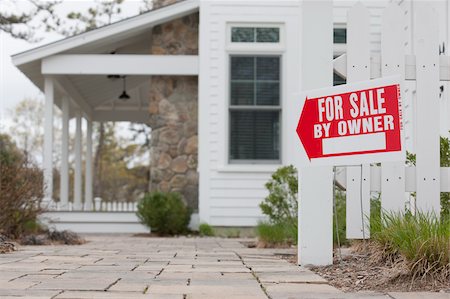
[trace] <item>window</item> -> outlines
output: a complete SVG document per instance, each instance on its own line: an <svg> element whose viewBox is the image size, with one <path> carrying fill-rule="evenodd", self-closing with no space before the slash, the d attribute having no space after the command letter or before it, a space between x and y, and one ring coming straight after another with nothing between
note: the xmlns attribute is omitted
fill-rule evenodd
<svg viewBox="0 0 450 299"><path fill-rule="evenodd" d="M346 44L346 28L334 28L333 33L333 43L336 44Z"/></svg>
<svg viewBox="0 0 450 299"><path fill-rule="evenodd" d="M236 43L234 42L241 43L279 43L280 39L280 29L275 27L276 28L268 27L231 27L231 42Z"/></svg>
<svg viewBox="0 0 450 299"><path fill-rule="evenodd" d="M230 112L229 157L231 163L266 161L278 162L280 158L280 68L280 56L264 56L232 55L230 59Z"/></svg>

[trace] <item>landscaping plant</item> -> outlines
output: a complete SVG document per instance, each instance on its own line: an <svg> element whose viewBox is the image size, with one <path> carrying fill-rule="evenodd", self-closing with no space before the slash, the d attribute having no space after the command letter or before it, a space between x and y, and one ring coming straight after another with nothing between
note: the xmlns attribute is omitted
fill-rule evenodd
<svg viewBox="0 0 450 299"><path fill-rule="evenodd" d="M425 213L418 211L415 215L409 214L383 212L378 221L374 220L370 224L375 226L373 229L372 242L375 246L373 257L376 259L388 261L394 261L399 258L404 260L413 278L431 276L448 282L450 278L450 222L448 218L439 219L437 215L430 213Z"/></svg>
<svg viewBox="0 0 450 299"><path fill-rule="evenodd" d="M203 223L199 225L199 232L200 236L214 236L215 234L213 227L206 223Z"/></svg>
<svg viewBox="0 0 450 299"><path fill-rule="evenodd" d="M32 163L26 159L24 154L19 150L7 135L0 134L0 229L0 233L12 239L17 239L28 233L34 233L40 229L37 219L38 215L42 213L41 202L43 198L43 180L42 171Z"/></svg>
<svg viewBox="0 0 450 299"><path fill-rule="evenodd" d="M162 235L173 235L185 233L187 232L191 213L183 201L180 194L171 192L166 193L160 192L153 192L146 195L139 201L137 215L143 224L144 224L152 230Z"/></svg>
<svg viewBox="0 0 450 299"><path fill-rule="evenodd" d="M277 244L278 243L297 243L298 211L298 203L297 198L298 186L297 171L294 166L290 165L278 169L272 176L265 186L269 192L269 194L260 205L263 214L268 215L268 222L263 222L258 225L257 230L257 234L260 240L269 243Z"/></svg>

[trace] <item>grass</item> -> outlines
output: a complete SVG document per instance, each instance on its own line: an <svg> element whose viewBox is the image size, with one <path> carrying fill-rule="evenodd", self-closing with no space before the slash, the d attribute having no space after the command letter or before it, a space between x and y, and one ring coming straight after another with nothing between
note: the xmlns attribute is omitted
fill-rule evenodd
<svg viewBox="0 0 450 299"><path fill-rule="evenodd" d="M215 234L213 227L206 223L203 223L199 225L199 232L200 236L214 236Z"/></svg>
<svg viewBox="0 0 450 299"><path fill-rule="evenodd" d="M256 231L259 241L265 245L264 247L271 247L281 245L289 245L297 243L297 234L296 230L288 225L281 223L273 224L265 222L260 222L256 228Z"/></svg>
<svg viewBox="0 0 450 299"><path fill-rule="evenodd" d="M416 215L395 213L386 213L384 211L377 221L375 218L371 220L372 240L378 249L378 257L387 260L394 260L400 256L404 259L408 268L413 278L430 276L445 279L450 279L450 222L448 218L440 220L435 214L418 212Z"/></svg>

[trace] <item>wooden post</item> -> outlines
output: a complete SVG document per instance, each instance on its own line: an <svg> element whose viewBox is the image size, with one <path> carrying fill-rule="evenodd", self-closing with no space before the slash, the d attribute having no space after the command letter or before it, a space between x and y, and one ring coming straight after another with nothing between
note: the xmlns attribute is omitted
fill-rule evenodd
<svg viewBox="0 0 450 299"><path fill-rule="evenodd" d="M392 3L383 11L382 24L381 47L381 72L382 76L401 75L403 81L405 77L405 42L404 27L406 24L405 19L405 15L397 4ZM406 199L405 194L405 161L387 162L382 163L381 176L381 204L382 210L393 212L404 212ZM405 99L405 93L402 89L402 103ZM405 141L402 145L405 146Z"/></svg>
<svg viewBox="0 0 450 299"><path fill-rule="evenodd" d="M62 136L61 159L61 163L60 186L60 206L61 210L65 210L68 208L69 196L69 165L68 161L69 133L69 105L70 107L69 98L65 95L62 99Z"/></svg>
<svg viewBox="0 0 450 299"><path fill-rule="evenodd" d="M327 265L333 263L332 213L333 183L333 174L331 166L301 168L297 164L299 172L299 242L298 250L299 264L304 265L310 264L317 265ZM302 38L301 42L302 56L302 89L305 90L323 87L331 86L333 70L332 64L333 46L332 1L302 1ZM298 138L294 130L292 130L292 138Z"/></svg>
<svg viewBox="0 0 450 299"><path fill-rule="evenodd" d="M440 151L439 130L440 122L439 117L440 113L439 108L439 68L438 45L438 15L428 3L418 1L415 5L415 15L414 22L415 34L414 38L416 55L417 104L416 133L416 185L417 189L416 206L417 209L425 212L435 212L438 216L440 212Z"/></svg>
<svg viewBox="0 0 450 299"><path fill-rule="evenodd" d="M363 165L359 167L353 166L347 168L346 218L346 235L348 239L366 239L370 237L370 232L368 218L370 215L370 165ZM359 2L348 11L347 18L347 83L370 80L370 53L369 30L369 14L367 9Z"/></svg>
<svg viewBox="0 0 450 299"><path fill-rule="evenodd" d="M44 116L45 114L44 127L44 150L43 157L44 179L44 200L48 205L53 199L53 116L54 94L54 88L53 79L46 76L44 84L45 99Z"/></svg>
<svg viewBox="0 0 450 299"><path fill-rule="evenodd" d="M75 166L74 189L74 210L82 210L82 172L81 165L82 143L81 141L82 137L82 120L81 113L80 109L76 109L76 124L75 147Z"/></svg>

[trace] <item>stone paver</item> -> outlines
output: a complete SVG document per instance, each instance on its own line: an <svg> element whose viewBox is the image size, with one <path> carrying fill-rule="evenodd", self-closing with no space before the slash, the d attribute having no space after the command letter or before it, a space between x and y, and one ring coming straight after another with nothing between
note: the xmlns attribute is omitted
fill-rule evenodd
<svg viewBox="0 0 450 299"><path fill-rule="evenodd" d="M22 246L19 251L0 256L0 298L77 299L139 299L143 298L162 299L229 299L281 299L285 298L352 299L358 298L387 299L417 298L446 299L450 297L448 293L391 293L387 294L373 293L343 293L327 284L324 279L307 269L299 267L279 258L279 254L295 254L293 249L250 249L241 244L239 239L201 238L145 238L126 235L90 235L86 237L89 242L80 246Z"/></svg>

